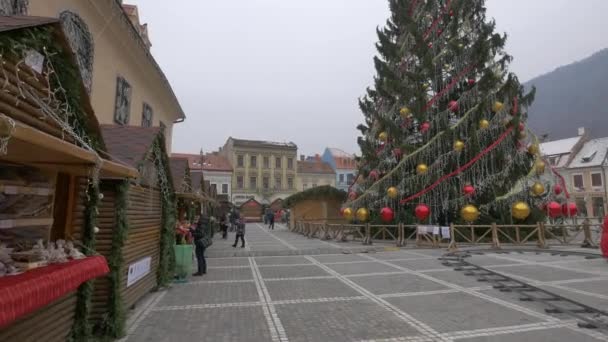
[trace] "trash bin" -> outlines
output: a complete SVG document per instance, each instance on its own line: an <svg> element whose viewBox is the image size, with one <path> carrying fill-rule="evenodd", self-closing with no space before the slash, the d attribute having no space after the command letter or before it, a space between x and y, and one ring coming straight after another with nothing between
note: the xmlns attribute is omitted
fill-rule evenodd
<svg viewBox="0 0 608 342"><path fill-rule="evenodd" d="M174 245L175 258L176 264L176 282L183 282L187 281L188 276L192 270L192 265L193 245L189 244L185 245Z"/></svg>

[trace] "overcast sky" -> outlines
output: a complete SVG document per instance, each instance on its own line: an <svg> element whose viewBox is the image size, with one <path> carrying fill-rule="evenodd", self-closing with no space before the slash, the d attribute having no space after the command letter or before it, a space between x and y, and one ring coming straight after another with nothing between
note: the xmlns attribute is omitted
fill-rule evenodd
<svg viewBox="0 0 608 342"><path fill-rule="evenodd" d="M201 147L206 151L216 150L229 137L295 142L303 154L321 153L326 146L341 148L349 152L358 152L356 126L363 120L356 101L372 83L374 73L372 58L375 53L376 27L384 24L389 14L387 0L179 0L167 1L127 0L124 2L138 5L142 22L148 23L153 53L169 79L187 115L187 121L174 127L173 152L198 152ZM499 31L509 33L507 51L515 57L512 69L524 81L590 55L595 51L608 47L608 0L487 0L489 16L496 18Z"/></svg>

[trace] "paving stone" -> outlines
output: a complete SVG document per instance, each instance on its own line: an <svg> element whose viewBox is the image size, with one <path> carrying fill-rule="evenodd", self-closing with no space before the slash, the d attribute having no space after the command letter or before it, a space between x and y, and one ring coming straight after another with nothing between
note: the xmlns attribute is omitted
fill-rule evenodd
<svg viewBox="0 0 608 342"><path fill-rule="evenodd" d="M274 266L270 267L266 266L259 266L259 270L263 278L288 278L299 277L322 276L328 276L329 274L322 269L315 265L295 266L291 266L288 265L284 266Z"/></svg>
<svg viewBox="0 0 608 342"><path fill-rule="evenodd" d="M374 294L378 295L398 293L410 293L432 291L449 289L448 288L440 284L425 279L413 274L399 274L395 275L371 276L354 277L349 279Z"/></svg>
<svg viewBox="0 0 608 342"><path fill-rule="evenodd" d="M395 252L387 252L375 254L374 257L375 258L383 260L407 259L416 259L423 258L428 257L426 258L431 258L434 256L427 255L423 256L414 254L411 254L406 251L399 251Z"/></svg>
<svg viewBox="0 0 608 342"><path fill-rule="evenodd" d="M227 267L234 266L249 266L249 262L248 258L207 258L207 266L216 267L229 266ZM193 263L196 264L196 262Z"/></svg>
<svg viewBox="0 0 608 342"><path fill-rule="evenodd" d="M501 272L519 276L534 280L543 282L576 279L590 278L594 275L585 273L563 270L540 265L522 265L520 266L510 266L498 268L494 271L501 273Z"/></svg>
<svg viewBox="0 0 608 342"><path fill-rule="evenodd" d="M256 289L255 283L218 283L204 284L200 283L175 286L171 288L158 304L159 307L166 306L179 306L197 304L214 304L223 303L252 302L259 301L259 295Z"/></svg>
<svg viewBox="0 0 608 342"><path fill-rule="evenodd" d="M284 300L341 297L346 297L361 296L358 292L337 279L314 279L309 280L287 280L264 282L273 301Z"/></svg>
<svg viewBox="0 0 608 342"><path fill-rule="evenodd" d="M424 296L393 298L385 299L389 302L440 332L448 332L489 328L537 323L539 319L511 309L465 293L457 294L441 294L430 296Z"/></svg>
<svg viewBox="0 0 608 342"><path fill-rule="evenodd" d="M369 260L357 254L339 254L337 255L325 255L313 256L315 257L313 258L322 263L348 262L355 261L369 261Z"/></svg>
<svg viewBox="0 0 608 342"><path fill-rule="evenodd" d="M593 338L578 332L563 328L554 328L550 329L546 329L523 332L516 332L512 333L480 337L459 339L456 341L461 342L520 342L524 341L547 342L555 342L562 341L566 342L570 341L575 342L598 342L603 340Z"/></svg>
<svg viewBox="0 0 608 342"><path fill-rule="evenodd" d="M523 296L515 292L501 292L495 289L490 289L484 290L478 292L488 295L494 298L500 299L536 312L542 314L546 314L545 310L549 307L540 302L536 301L522 301L519 299ZM558 319L565 320L571 319L571 317L566 315L561 315L558 314L554 315L549 315ZM560 304L561 307L566 308L575 308L564 303L565 304Z"/></svg>
<svg viewBox="0 0 608 342"><path fill-rule="evenodd" d="M606 311L608 307L608 299L603 298L599 298L595 296L584 294L577 293L575 292L560 288L558 288L548 285L542 285L538 286L549 291L565 297L580 303L597 309ZM568 287L572 284L564 285L564 286Z"/></svg>
<svg viewBox="0 0 608 342"><path fill-rule="evenodd" d="M369 300L355 300L357 301L322 303L308 303L293 305L277 305L276 309L281 319L290 341L295 342L335 342L365 340L420 335L415 329L401 320L397 316Z"/></svg>
<svg viewBox="0 0 608 342"><path fill-rule="evenodd" d="M565 284L566 287L593 293L605 296L608 296L608 280L596 280L592 281L588 281L584 282L574 283Z"/></svg>
<svg viewBox="0 0 608 342"><path fill-rule="evenodd" d="M210 280L214 281L237 280L246 280L253 279L253 274L250 268L211 268L213 269L208 269L207 274L202 277L193 277L189 279L193 281L203 280L207 281Z"/></svg>
<svg viewBox="0 0 608 342"><path fill-rule="evenodd" d="M490 254L485 255L475 255L467 259L467 261L479 266L491 266L502 265L517 264L519 261L506 260L497 258Z"/></svg>
<svg viewBox="0 0 608 342"><path fill-rule="evenodd" d="M398 269L378 262L370 261L365 263L345 264L334 264L326 265L330 268L342 275L366 274L367 273L393 272L403 272Z"/></svg>
<svg viewBox="0 0 608 342"><path fill-rule="evenodd" d="M150 313L135 332L128 338L129 342L140 342L209 341L229 341L258 342L271 340L271 335L261 307L240 307L238 308L219 308L199 310L188 310L165 312L154 312Z"/></svg>
<svg viewBox="0 0 608 342"><path fill-rule="evenodd" d="M459 271L445 271L441 272L430 272L425 274L429 276L441 280L446 281L452 284L467 288L485 286L489 285L487 283L479 282L473 277L464 275L464 273Z"/></svg>
<svg viewBox="0 0 608 342"><path fill-rule="evenodd" d="M442 261L434 258L433 259L417 260L390 261L388 261L392 264L409 269L417 271L422 271L432 269L450 269L442 264Z"/></svg>
<svg viewBox="0 0 608 342"><path fill-rule="evenodd" d="M302 256L287 256L283 257L260 257L254 258L258 266L271 265L280 265L303 264L312 264L309 260Z"/></svg>

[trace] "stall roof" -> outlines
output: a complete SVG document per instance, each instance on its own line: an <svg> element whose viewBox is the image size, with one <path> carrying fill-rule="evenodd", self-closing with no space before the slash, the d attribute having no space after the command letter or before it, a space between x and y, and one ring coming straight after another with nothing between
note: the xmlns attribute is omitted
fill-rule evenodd
<svg viewBox="0 0 608 342"><path fill-rule="evenodd" d="M123 126L117 125L102 125L101 130L109 153L114 160L124 163L132 167L137 168L139 163L145 160L147 154L151 149L155 139L157 138L160 132L160 127L154 127Z"/></svg>
<svg viewBox="0 0 608 342"><path fill-rule="evenodd" d="M183 192L187 193L192 192L192 185L189 178L186 176L189 174L188 159L185 158L171 157L169 161L170 165L173 182L174 188L179 192Z"/></svg>

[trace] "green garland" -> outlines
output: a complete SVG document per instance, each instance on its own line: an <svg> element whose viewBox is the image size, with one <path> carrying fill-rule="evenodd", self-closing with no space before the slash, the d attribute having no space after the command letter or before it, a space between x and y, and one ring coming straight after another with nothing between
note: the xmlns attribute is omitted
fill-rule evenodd
<svg viewBox="0 0 608 342"><path fill-rule="evenodd" d="M90 303L93 291L93 284L94 280L90 280L81 285L78 289L77 294L77 300L74 315L75 318L70 337L72 341L86 341L91 335L91 328L88 322L88 318L90 310ZM97 218L97 210L99 203L99 189L98 184L89 183L87 187L86 194L87 198L85 202L85 220L82 235L83 253L88 256L95 255L95 229Z"/></svg>
<svg viewBox="0 0 608 342"><path fill-rule="evenodd" d="M109 296L107 304L108 311L104 315L102 320L96 328L96 333L104 337L119 338L125 335L125 328L126 316L121 289L124 267L123 248L128 236L129 226L127 216L127 209L128 205L127 200L129 188L129 181L125 180L116 185L115 218L116 228L113 232L111 250L108 262L110 273L108 277L110 282Z"/></svg>
<svg viewBox="0 0 608 342"><path fill-rule="evenodd" d="M301 201L308 200L312 200L324 198L334 198L343 201L347 199L347 192L340 190L328 185L312 188L295 194L285 199L284 203L286 207L291 207Z"/></svg>

